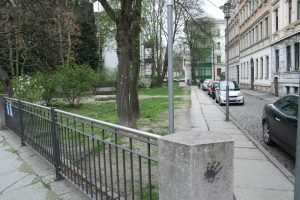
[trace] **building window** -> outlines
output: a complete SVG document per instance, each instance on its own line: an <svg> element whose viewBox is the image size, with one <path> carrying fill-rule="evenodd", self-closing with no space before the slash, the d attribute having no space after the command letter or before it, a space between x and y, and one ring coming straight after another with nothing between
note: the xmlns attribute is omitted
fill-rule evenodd
<svg viewBox="0 0 300 200"><path fill-rule="evenodd" d="M268 79L269 77L269 56L266 56L266 60L265 73L265 78Z"/></svg>
<svg viewBox="0 0 300 200"><path fill-rule="evenodd" d="M264 39L263 38L263 24L264 23L260 22L260 40Z"/></svg>
<svg viewBox="0 0 300 200"><path fill-rule="evenodd" d="M292 20L292 4L291 0L289 0L287 1L288 5L288 23L290 24Z"/></svg>
<svg viewBox="0 0 300 200"><path fill-rule="evenodd" d="M265 37L268 37L269 35L269 27L268 18L265 18Z"/></svg>
<svg viewBox="0 0 300 200"><path fill-rule="evenodd" d="M294 53L295 56L295 71L299 70L299 43L295 43L294 46L295 55Z"/></svg>
<svg viewBox="0 0 300 200"><path fill-rule="evenodd" d="M263 58L260 58L260 79L263 79Z"/></svg>
<svg viewBox="0 0 300 200"><path fill-rule="evenodd" d="M290 87L288 86L286 86L286 94L290 94Z"/></svg>
<svg viewBox="0 0 300 200"><path fill-rule="evenodd" d="M217 63L221 63L221 56L217 56Z"/></svg>
<svg viewBox="0 0 300 200"><path fill-rule="evenodd" d="M247 62L247 72L246 79L248 79L250 73L250 69L249 62Z"/></svg>
<svg viewBox="0 0 300 200"><path fill-rule="evenodd" d="M255 26L255 42L259 41L258 40L258 26Z"/></svg>
<svg viewBox="0 0 300 200"><path fill-rule="evenodd" d="M294 87L294 93L297 94L299 93L298 87Z"/></svg>
<svg viewBox="0 0 300 200"><path fill-rule="evenodd" d="M220 42L217 42L216 49L220 49Z"/></svg>
<svg viewBox="0 0 300 200"><path fill-rule="evenodd" d="M258 79L258 69L259 61L260 60L256 59L256 79Z"/></svg>
<svg viewBox="0 0 300 200"><path fill-rule="evenodd" d="M279 25L278 27L279 23L278 19L279 21L278 16L278 9L277 9L274 11L275 15L275 31L278 31Z"/></svg>
<svg viewBox="0 0 300 200"><path fill-rule="evenodd" d="M277 50L275 51L275 55L276 63L275 61L276 67L276 71L274 72L278 73L279 69L279 50Z"/></svg>
<svg viewBox="0 0 300 200"><path fill-rule="evenodd" d="M287 46L286 49L286 66L287 64L286 68L287 66L287 71L290 71L291 65L291 46Z"/></svg>

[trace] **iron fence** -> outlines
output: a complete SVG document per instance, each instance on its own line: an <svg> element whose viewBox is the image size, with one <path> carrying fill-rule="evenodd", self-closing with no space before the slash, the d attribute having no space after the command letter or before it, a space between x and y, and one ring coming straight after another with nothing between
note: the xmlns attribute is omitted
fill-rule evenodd
<svg viewBox="0 0 300 200"><path fill-rule="evenodd" d="M9 98L5 98L5 117L7 127L15 133L21 138L21 143L29 146L37 152L55 168L57 179L66 178L93 199L123 199L158 199L157 166L158 168L157 151L157 139L161 136L153 134L105 122L63 111Z"/></svg>

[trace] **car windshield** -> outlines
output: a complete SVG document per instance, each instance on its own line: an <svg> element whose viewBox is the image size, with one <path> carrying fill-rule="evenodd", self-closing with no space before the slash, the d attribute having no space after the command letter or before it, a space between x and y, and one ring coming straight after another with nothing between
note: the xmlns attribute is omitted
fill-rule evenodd
<svg viewBox="0 0 300 200"><path fill-rule="evenodd" d="M240 89L239 85L235 82L229 81L229 90L240 90ZM220 90L226 90L226 84L228 83L224 82L221 82L219 86L220 88Z"/></svg>

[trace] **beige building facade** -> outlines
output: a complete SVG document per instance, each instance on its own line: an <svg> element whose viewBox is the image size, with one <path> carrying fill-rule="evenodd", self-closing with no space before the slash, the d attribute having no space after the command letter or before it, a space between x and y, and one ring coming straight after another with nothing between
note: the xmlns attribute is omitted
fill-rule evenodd
<svg viewBox="0 0 300 200"><path fill-rule="evenodd" d="M271 93L271 65L270 61L271 55L271 42L270 38L271 24L270 10L271 6L270 4L270 0L241 0L240 3L240 53L240 85L244 88L251 89L267 93Z"/></svg>
<svg viewBox="0 0 300 200"><path fill-rule="evenodd" d="M239 59L240 53L240 47L239 42L240 38L239 19L239 5L238 0L233 0L231 1L232 7L230 20L229 18L228 23L228 27L226 32L228 33L228 43L227 49L228 47L229 75L229 80L234 80L239 81L240 77Z"/></svg>
<svg viewBox="0 0 300 200"><path fill-rule="evenodd" d="M271 3L272 25L271 41L272 45L272 88L271 93L278 96L282 96L286 94L299 92L299 71L300 65L299 59L300 27L300 0L272 0Z"/></svg>

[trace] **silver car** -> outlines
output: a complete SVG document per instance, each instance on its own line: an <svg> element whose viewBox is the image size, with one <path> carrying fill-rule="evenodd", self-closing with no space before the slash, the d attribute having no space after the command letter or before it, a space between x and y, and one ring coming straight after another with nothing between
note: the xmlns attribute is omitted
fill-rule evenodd
<svg viewBox="0 0 300 200"><path fill-rule="evenodd" d="M208 83L212 80L210 79L205 79L203 83L202 84L202 90L207 91L208 87Z"/></svg>
<svg viewBox="0 0 300 200"><path fill-rule="evenodd" d="M240 88L237 82L235 81L228 81L229 87L229 103L232 104L237 104L244 105L244 97L243 93ZM219 83L219 84L216 91L216 103L219 103L219 105L223 105L226 104L226 89L227 81L223 81Z"/></svg>

